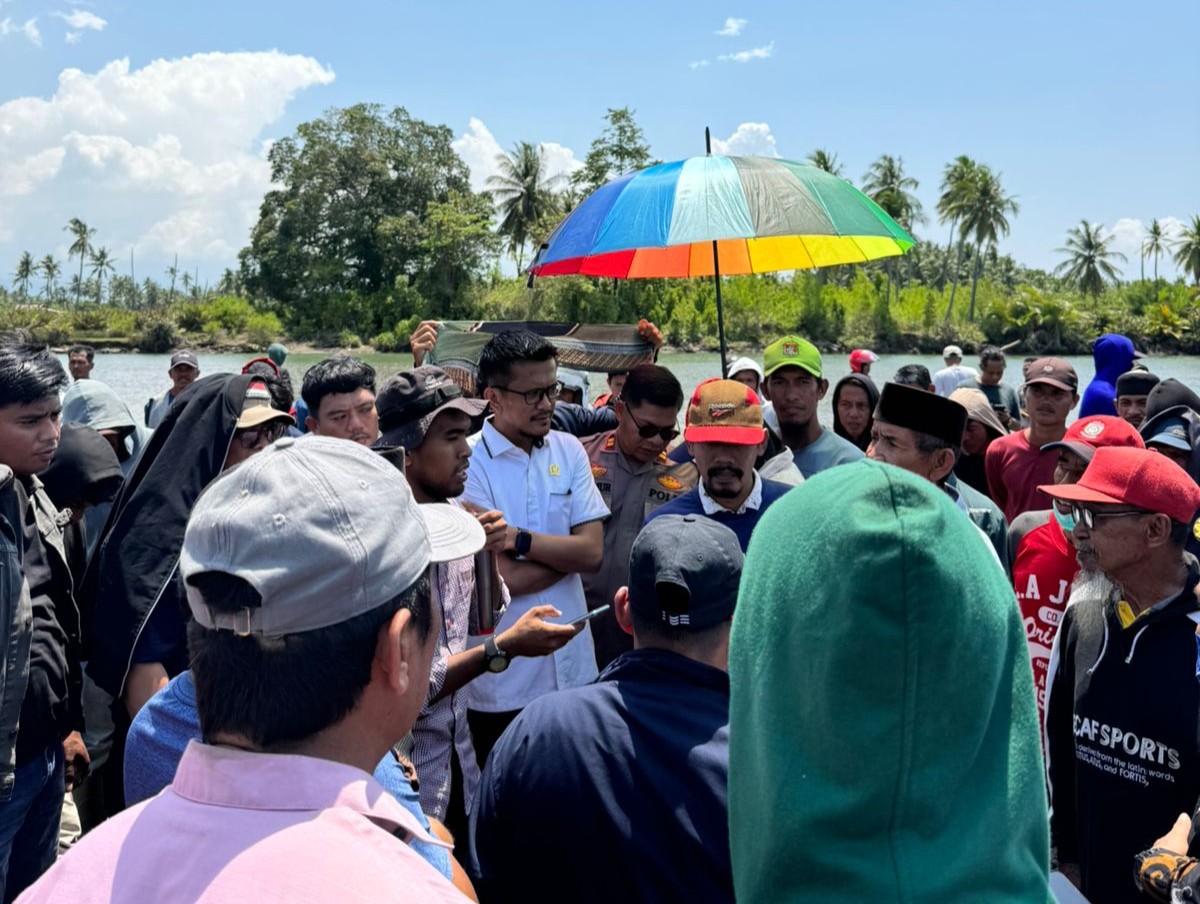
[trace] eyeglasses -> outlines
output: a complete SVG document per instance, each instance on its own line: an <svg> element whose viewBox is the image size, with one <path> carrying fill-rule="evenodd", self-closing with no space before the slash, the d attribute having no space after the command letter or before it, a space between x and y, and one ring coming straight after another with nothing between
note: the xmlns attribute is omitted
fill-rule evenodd
<svg viewBox="0 0 1200 904"><path fill-rule="evenodd" d="M537 404L543 398L552 402L558 399L564 387L562 382L558 381L551 386L527 391L516 391L503 386L495 386L494 388L522 397L526 405L532 406Z"/></svg>
<svg viewBox="0 0 1200 904"><path fill-rule="evenodd" d="M282 420L272 420L254 427L237 430L234 435L234 439L246 450L253 449L265 438L268 445L279 439L285 433L286 425Z"/></svg>
<svg viewBox="0 0 1200 904"><path fill-rule="evenodd" d="M1093 529L1097 519L1108 518L1151 515L1155 513L1144 510L1123 511L1115 512L1098 512L1074 503L1071 506L1072 516L1076 523L1082 525L1089 530Z"/></svg>
<svg viewBox="0 0 1200 904"><path fill-rule="evenodd" d="M637 428L639 437L643 439L649 439L657 435L666 443L670 443L679 435L679 431L675 426L667 427L660 427L656 425L640 423L629 407L625 406L625 410Z"/></svg>

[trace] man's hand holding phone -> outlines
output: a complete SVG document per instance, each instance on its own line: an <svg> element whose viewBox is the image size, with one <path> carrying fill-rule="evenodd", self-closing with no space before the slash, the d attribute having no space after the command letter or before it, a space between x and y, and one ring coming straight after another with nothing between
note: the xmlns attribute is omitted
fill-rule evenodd
<svg viewBox="0 0 1200 904"><path fill-rule="evenodd" d="M496 637L496 643L505 652L512 656L544 656L557 651L582 631L584 621L574 625L551 622L546 619L561 617L561 611L550 605L533 606L514 624Z"/></svg>

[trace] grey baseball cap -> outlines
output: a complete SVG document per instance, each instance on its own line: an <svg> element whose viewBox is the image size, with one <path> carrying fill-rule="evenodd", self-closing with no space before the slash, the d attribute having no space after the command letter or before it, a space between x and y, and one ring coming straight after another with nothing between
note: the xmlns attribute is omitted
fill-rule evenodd
<svg viewBox="0 0 1200 904"><path fill-rule="evenodd" d="M419 447L437 415L447 410L457 410L468 414L472 419L480 417L487 407L487 401L465 397L460 388L440 367L424 365L413 369L402 371L391 377L376 396L376 406L381 434L376 446L402 446L409 450Z"/></svg>
<svg viewBox="0 0 1200 904"><path fill-rule="evenodd" d="M183 365L189 366L199 370L199 365L197 357L192 351L186 350L181 350L176 352L171 356L169 370L173 370L175 367Z"/></svg>
<svg viewBox="0 0 1200 904"><path fill-rule="evenodd" d="M732 618L736 603L743 559L738 538L731 529L708 517L690 515L663 515L653 518L638 535L631 550L628 592L631 608L647 620L699 631Z"/></svg>
<svg viewBox="0 0 1200 904"><path fill-rule="evenodd" d="M275 637L321 629L363 614L394 598L418 580L430 564L470 556L483 547L486 538L478 521L464 510L448 504L417 505L404 476L378 454L356 443L327 437L311 436L300 438L285 437L242 464L218 477L200 496L189 518L179 562L192 615L203 627ZM260 607L229 613L211 610L190 582L196 574L220 571L245 579L263 598Z"/></svg>

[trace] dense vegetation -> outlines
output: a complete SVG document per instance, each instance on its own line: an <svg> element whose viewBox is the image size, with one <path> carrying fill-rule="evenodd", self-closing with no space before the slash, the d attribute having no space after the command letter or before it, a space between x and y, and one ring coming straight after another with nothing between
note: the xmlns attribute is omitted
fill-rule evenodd
<svg viewBox="0 0 1200 904"><path fill-rule="evenodd" d="M72 241L65 262L24 252L12 273L12 290L0 290L0 328L23 326L56 345L73 339L161 352L179 343L260 347L280 335L321 345L353 346L368 342L383 352L403 348L410 330L421 319L527 319L631 322L645 316L660 325L670 345L712 347L716 336L715 301L711 280L613 282L573 277L527 281L501 275L500 254L509 255L520 270L557 222L588 193L623 172L655 162L630 109L611 109L581 168L569 178L548 176L540 147L523 141L502 157L485 193L471 191L466 166L453 150L451 130L413 118L404 110L360 105L328 113L272 146L269 157L273 181L236 271L227 269L216 287L203 286L176 260L159 281L120 274L113 254L93 241L97 231L77 217L64 227ZM933 351L952 340L963 344L1023 342L1023 350L1081 352L1100 331L1120 331L1159 351L1200 352L1198 290L1157 278L1159 260L1168 255L1200 287L1200 215L1173 241L1156 220L1146 232L1140 280L1121 283L1111 239L1102 225L1084 221L1067 232L1055 273L1025 269L999 250L1020 207L990 167L961 155L945 167L934 217L949 237L944 245L920 237L930 220L916 198L917 181L905 173L902 158L883 154L862 178L859 186L919 240L906 257L821 272L726 278L723 291L728 337L735 344L760 345L785 332L800 332L827 346ZM836 154L818 148L809 161L844 178Z"/></svg>

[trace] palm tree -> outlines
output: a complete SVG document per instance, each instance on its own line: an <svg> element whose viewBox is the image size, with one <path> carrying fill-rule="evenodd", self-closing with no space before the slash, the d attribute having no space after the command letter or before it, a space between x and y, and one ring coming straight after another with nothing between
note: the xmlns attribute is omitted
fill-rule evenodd
<svg viewBox="0 0 1200 904"><path fill-rule="evenodd" d="M1010 228L1007 216L1019 214L1019 206L1014 198L1004 193L999 174L995 174L986 166L976 166L970 183L971 193L963 202L960 213L960 236L973 239L975 251L969 312L969 319L974 320L977 283L982 267L981 250L986 245L993 253L999 238L1008 235Z"/></svg>
<svg viewBox="0 0 1200 904"><path fill-rule="evenodd" d="M508 250L515 258L518 271L522 271L523 253L536 223L544 218L554 202L553 195L562 176L546 178L544 157L540 146L520 140L509 153L496 156L500 172L487 180L501 217L497 232L506 238Z"/></svg>
<svg viewBox="0 0 1200 904"><path fill-rule="evenodd" d="M808 163L826 172L838 177L842 177L844 167L839 162L836 153L832 153L822 148L817 148L807 158Z"/></svg>
<svg viewBox="0 0 1200 904"><path fill-rule="evenodd" d="M973 192L977 165L973 160L965 155L961 155L945 167L941 184L941 193L937 203L938 223L950 225L950 236L947 247L947 261L966 200ZM964 240L959 237L952 276L952 288L944 319L948 322L951 317L958 281L964 244Z"/></svg>
<svg viewBox="0 0 1200 904"><path fill-rule="evenodd" d="M48 254L37 265L37 269L45 279L43 291L43 297L49 299L52 293L58 278L61 272L61 266L52 256Z"/></svg>
<svg viewBox="0 0 1200 904"><path fill-rule="evenodd" d="M14 281L18 292L23 299L27 298L30 283L37 272L37 267L29 251L23 251L20 257L14 275Z"/></svg>
<svg viewBox="0 0 1200 904"><path fill-rule="evenodd" d="M902 158L884 154L870 166L863 178L862 191L866 194L908 232L912 232L913 224L923 222L925 218L922 206L913 193L919 186L918 180L904 174ZM894 277L898 284L899 272L896 260L891 258L885 265L889 278L886 297L890 298L891 281Z"/></svg>
<svg viewBox="0 0 1200 904"><path fill-rule="evenodd" d="M864 176L862 190L907 231L911 232L914 225L926 221L922 206L913 193L919 186L918 180L904 174L902 158L883 155L874 162Z"/></svg>
<svg viewBox="0 0 1200 904"><path fill-rule="evenodd" d="M1119 281L1117 271L1112 262L1113 259L1127 260L1125 255L1110 248L1113 236L1104 237L1103 225L1082 220L1080 226L1068 230L1068 239L1066 245L1055 250L1070 257L1055 268L1054 273L1074 282L1082 292L1096 298L1103 289L1106 283Z"/></svg>
<svg viewBox="0 0 1200 904"><path fill-rule="evenodd" d="M165 272L170 278L170 285L168 302L173 304L175 292L175 286L176 280L179 274L178 265L178 256L176 253L173 265L167 268Z"/></svg>
<svg viewBox="0 0 1200 904"><path fill-rule="evenodd" d="M97 303L101 303L103 296L103 283L105 276L115 273L115 262L106 248L102 247L91 253L90 258L91 268L90 273L97 281Z"/></svg>
<svg viewBox="0 0 1200 904"><path fill-rule="evenodd" d="M1174 245L1174 259L1178 265L1186 274L1190 274L1196 283L1200 286L1200 214L1193 217L1189 226L1184 229Z"/></svg>
<svg viewBox="0 0 1200 904"><path fill-rule="evenodd" d="M1142 247L1143 256L1147 255L1153 257L1154 271L1154 280L1156 291L1158 286L1158 271L1157 266L1159 256L1167 252L1167 238L1160 222L1154 218L1147 231Z"/></svg>
<svg viewBox="0 0 1200 904"><path fill-rule="evenodd" d="M79 281L78 286L82 285L85 258L91 250L90 239L96 231L90 228L80 218L76 217L70 220L64 231L68 231L75 239L68 250L68 259L73 256L78 255L80 260ZM75 301L79 305L80 298L77 290Z"/></svg>

